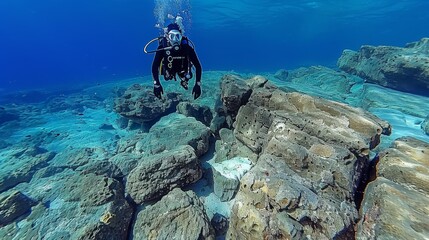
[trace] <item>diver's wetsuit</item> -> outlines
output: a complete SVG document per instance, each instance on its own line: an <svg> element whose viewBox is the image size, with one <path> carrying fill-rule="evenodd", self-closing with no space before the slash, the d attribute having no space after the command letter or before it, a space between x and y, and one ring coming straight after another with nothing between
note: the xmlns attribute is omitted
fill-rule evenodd
<svg viewBox="0 0 429 240"><path fill-rule="evenodd" d="M188 72L188 70L190 71L188 63L188 57L190 61L195 67L196 71L196 82L201 82L202 68L200 62L197 56L195 51L186 41L182 41L180 45L180 50L173 50L175 49L157 51L152 64L152 72L153 78L156 84L160 84L159 79L159 70L161 62L163 62L163 67L167 70L170 75L174 76L182 71ZM168 62L169 64L168 58L171 57L170 60L172 60L171 68L168 68ZM158 49L165 48L161 44L158 47ZM168 56L167 52L168 50L170 54Z"/></svg>

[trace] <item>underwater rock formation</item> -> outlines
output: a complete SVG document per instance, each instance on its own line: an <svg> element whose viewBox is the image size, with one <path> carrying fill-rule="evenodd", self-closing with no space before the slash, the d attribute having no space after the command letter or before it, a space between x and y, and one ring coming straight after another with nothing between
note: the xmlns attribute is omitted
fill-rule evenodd
<svg viewBox="0 0 429 240"><path fill-rule="evenodd" d="M117 152L129 152L144 155L149 155L159 153L163 151L173 149L181 145L189 145L195 149L195 152L198 157L207 152L209 145L210 129L206 126L192 117L187 117L181 114L173 113L161 119L151 127L148 133L142 134L134 135L129 138L125 138L119 142Z"/></svg>
<svg viewBox="0 0 429 240"><path fill-rule="evenodd" d="M131 171L127 177L126 191L137 204L140 204L146 201L153 200L161 197L176 187L182 187L195 182L201 178L202 174L201 166L193 148L189 146L179 146L177 149L171 150L142 159L138 166Z"/></svg>
<svg viewBox="0 0 429 240"><path fill-rule="evenodd" d="M46 150L36 147L29 147L27 148L15 148L7 151L3 151L0 156L8 161L7 165L0 169L0 193L6 190L15 186L20 183L29 182L37 171L47 166L49 161L55 157L55 153L51 152L47 152Z"/></svg>
<svg viewBox="0 0 429 240"><path fill-rule="evenodd" d="M423 104L428 99L422 96L411 94L405 94L391 89L387 89L373 84L365 84L362 88L361 96L359 96L359 106L367 110L371 110L377 108L383 109L396 110L409 115L418 117L425 118L429 112L429 104Z"/></svg>
<svg viewBox="0 0 429 240"><path fill-rule="evenodd" d="M280 80L281 81L288 81L289 72L288 71L284 69L281 69L277 71L274 75L274 77Z"/></svg>
<svg viewBox="0 0 429 240"><path fill-rule="evenodd" d="M426 239L429 234L429 220L428 222L429 210L426 205L429 201L429 160L429 144L410 137L405 137L396 140L391 148L384 151L380 154L379 160L377 166L377 177L374 181L369 183L365 191L364 197L360 211L361 217L357 228L356 239Z"/></svg>
<svg viewBox="0 0 429 240"><path fill-rule="evenodd" d="M428 135L429 135L429 114L422 123L421 126L422 130Z"/></svg>
<svg viewBox="0 0 429 240"><path fill-rule="evenodd" d="M20 221L19 224L10 224L0 229L0 239L9 239L10 233L17 239L30 239L34 238L41 239L127 239L128 228L133 214L133 210L126 200L124 194L124 187L119 181L109 178L93 174L87 174L83 175L79 174L74 171L69 169L48 178L37 179L37 181L33 181L31 185L20 185L24 192L29 193L27 195L41 203L33 207L30 214L26 216L25 221Z"/></svg>
<svg viewBox="0 0 429 240"><path fill-rule="evenodd" d="M254 88L248 103L240 107L236 119L234 133L235 137L259 156L256 165L243 177L232 209L230 226L227 237L233 239L293 238L303 236L310 236L315 239L353 236L353 224L359 219L354 199L359 197L359 186L366 177L369 161L369 150L378 145L381 133L390 134L390 125L367 112L338 103L297 93L287 93L270 86Z"/></svg>
<svg viewBox="0 0 429 240"><path fill-rule="evenodd" d="M118 166L124 175L128 175L131 170L136 167L143 157L175 149L179 146L189 145L194 148L197 157L199 157L206 153L209 149L210 129L206 126L192 117L186 117L181 114L174 113L160 119L159 121L152 126L148 133L143 133L135 134L122 138L118 143L116 154L108 160Z"/></svg>
<svg viewBox="0 0 429 240"><path fill-rule="evenodd" d="M168 194L164 196L161 200L154 204L145 208L138 213L134 226L134 230L132 235L133 239L200 239L215 240L214 231L204 210L204 206L194 192L190 191L183 192L180 188L175 188Z"/></svg>
<svg viewBox="0 0 429 240"><path fill-rule="evenodd" d="M251 88L247 85L245 81L237 76L233 75L225 75L221 81L221 99L228 113L234 117L241 106L245 104L248 100L250 96L251 92Z"/></svg>
<svg viewBox="0 0 429 240"><path fill-rule="evenodd" d="M209 107L205 106L201 106L197 104L188 102L182 102L177 105L177 111L182 114L188 117L193 117L207 126L210 126L211 122L213 118L213 115Z"/></svg>
<svg viewBox="0 0 429 240"><path fill-rule="evenodd" d="M256 163L258 155L255 153L240 141L237 140L232 130L226 128L222 128L219 132L220 139L216 141L215 146L216 153L215 160L216 164L238 156L243 157L250 159L254 163Z"/></svg>
<svg viewBox="0 0 429 240"><path fill-rule="evenodd" d="M176 111L176 105L180 102L182 98L179 94L172 92L165 94L164 99L160 101L153 93L153 89L149 87L145 87L138 84L135 84L127 89L123 95L115 99L114 110L120 115L137 123L142 123L149 122L157 120L163 116L167 115L172 112Z"/></svg>
<svg viewBox="0 0 429 240"><path fill-rule="evenodd" d="M4 226L10 223L17 218L26 213L30 211L32 206L36 204L36 202L29 198L29 197L18 191L16 191L7 195L3 194L0 195L0 227Z"/></svg>
<svg viewBox="0 0 429 240"><path fill-rule="evenodd" d="M402 91L426 95L428 95L429 89L429 38L424 38L417 42L407 44L405 48L386 46L375 47L366 45L362 46L359 52L348 50L343 51L342 55L338 61L339 68L348 73L357 75L372 83Z"/></svg>
<svg viewBox="0 0 429 240"><path fill-rule="evenodd" d="M228 201L232 199L235 195L237 191L239 186L240 180L244 174L250 170L252 162L245 158L240 157L237 157L218 163L212 163L213 175L214 193L219 197L221 201Z"/></svg>
<svg viewBox="0 0 429 240"><path fill-rule="evenodd" d="M287 86L305 93L312 93L310 95L322 97L326 99L344 102L349 96L352 91L353 86L363 83L363 79L356 76L322 66L312 66L310 67L303 67L289 71L287 80L288 84Z"/></svg>

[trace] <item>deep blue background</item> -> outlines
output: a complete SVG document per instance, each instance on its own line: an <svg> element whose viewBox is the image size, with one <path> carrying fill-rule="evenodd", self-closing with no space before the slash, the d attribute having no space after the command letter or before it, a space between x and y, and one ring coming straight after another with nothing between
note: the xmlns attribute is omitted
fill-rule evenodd
<svg viewBox="0 0 429 240"><path fill-rule="evenodd" d="M292 69L301 66L318 65L334 66L343 49L358 50L362 44L403 46L407 42L416 41L423 37L428 37L429 1L405 1L381 0L376 4L365 1L344 1L351 5L345 3L334 5L335 1L287 1L291 5L285 6L283 1L208 1L191 1L192 22L188 22L189 28L187 33L196 45L196 49L205 70L231 70L257 73L259 71L275 71L280 68ZM85 84L90 84L150 74L150 65L153 56L143 54L142 49L146 42L158 35L158 30L153 27L156 22L153 11L155 4L149 0L46 0L42 1L18 0L1 0L0 5L0 91L36 88L43 89L52 89Z"/></svg>

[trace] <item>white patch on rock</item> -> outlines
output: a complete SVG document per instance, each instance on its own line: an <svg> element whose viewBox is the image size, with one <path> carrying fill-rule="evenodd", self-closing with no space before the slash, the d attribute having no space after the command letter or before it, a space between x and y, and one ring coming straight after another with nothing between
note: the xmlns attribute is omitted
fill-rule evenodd
<svg viewBox="0 0 429 240"><path fill-rule="evenodd" d="M224 161L220 163L213 163L212 166L215 170L222 174L225 178L234 179L240 180L243 175L248 172L251 168L252 162L247 158L239 157L235 157L231 159Z"/></svg>

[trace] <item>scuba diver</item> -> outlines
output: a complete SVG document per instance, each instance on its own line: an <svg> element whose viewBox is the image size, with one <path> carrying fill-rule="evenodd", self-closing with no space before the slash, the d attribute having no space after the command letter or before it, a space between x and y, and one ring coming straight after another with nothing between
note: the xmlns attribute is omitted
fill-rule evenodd
<svg viewBox="0 0 429 240"><path fill-rule="evenodd" d="M176 76L180 77L180 84L184 89L188 90L188 82L193 76L192 69L193 65L195 68L196 80L192 92L195 100L201 95L201 82L202 68L200 62L194 49L194 45L187 37L183 36L183 25L177 22L168 25L164 36L153 39L145 46L144 51L146 53L156 53L152 65L152 74L154 81L154 91L155 96L161 99L163 93L163 88L160 82L159 77L160 73L163 75L165 80L170 80L174 79L176 81ZM159 47L153 51L146 51L147 46L158 39Z"/></svg>

